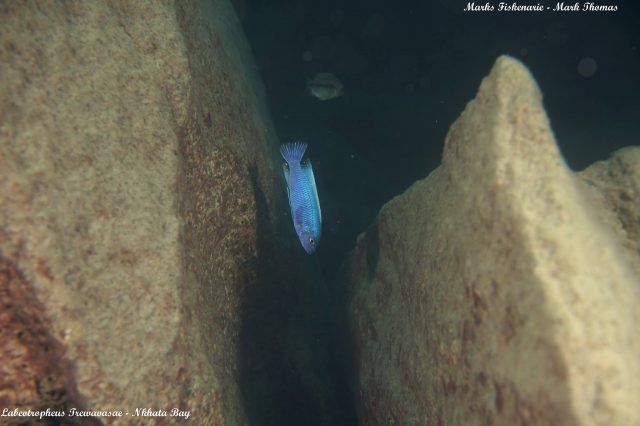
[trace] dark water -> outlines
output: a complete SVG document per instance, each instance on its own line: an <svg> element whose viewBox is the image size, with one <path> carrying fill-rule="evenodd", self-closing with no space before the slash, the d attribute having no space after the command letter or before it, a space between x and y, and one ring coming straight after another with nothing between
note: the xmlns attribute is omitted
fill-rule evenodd
<svg viewBox="0 0 640 426"><path fill-rule="evenodd" d="M380 1L234 0L234 4L247 35L267 91L269 109L282 143L300 139L309 143L323 212L324 232L319 252L309 267L317 277L317 286L301 286L294 311L314 313L294 316L307 335L291 340L290 352L295 359L296 344L321 345L312 363L327 380L318 380L325 389L322 398L307 382L309 375L293 367L285 378L277 371L267 374L261 389L272 392L272 406L250 416L253 424L357 424L351 385L353 381L346 316L347 301L337 272L356 236L370 224L381 205L438 166L447 130L475 94L480 82L500 54L509 54L525 62L539 83L555 135L570 167L579 170L624 146L640 143L640 2L632 0L595 1L599 4L617 5L618 12L461 12L467 2L452 0ZM344 96L323 102L304 94L306 82L315 72L332 72L344 83ZM557 2L539 0L540 4L553 8ZM245 389L255 400L256 389Z"/></svg>

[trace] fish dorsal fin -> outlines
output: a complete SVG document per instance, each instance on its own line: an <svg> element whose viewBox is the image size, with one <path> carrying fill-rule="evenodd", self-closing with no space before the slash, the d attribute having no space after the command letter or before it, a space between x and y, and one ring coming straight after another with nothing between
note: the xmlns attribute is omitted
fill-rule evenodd
<svg viewBox="0 0 640 426"><path fill-rule="evenodd" d="M283 164L283 172L285 179L287 187L287 188L289 187L290 173L290 168L285 164Z"/></svg>
<svg viewBox="0 0 640 426"><path fill-rule="evenodd" d="M289 205L291 209L291 204L290 183L290 168L287 164L283 164L283 173L285 178L287 194Z"/></svg>

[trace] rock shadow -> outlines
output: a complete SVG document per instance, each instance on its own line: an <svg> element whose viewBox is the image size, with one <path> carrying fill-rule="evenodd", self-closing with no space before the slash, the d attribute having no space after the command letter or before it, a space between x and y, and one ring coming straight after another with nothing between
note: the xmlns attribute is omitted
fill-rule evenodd
<svg viewBox="0 0 640 426"><path fill-rule="evenodd" d="M239 383L248 420L250 425L355 425L355 407L350 391L345 386L345 363L336 361L336 353L343 357L348 350L343 347L344 337L337 334L337 321L334 317L317 258L305 255L293 235L284 197L277 204L278 218L274 227L270 220L267 201L258 179L256 170L250 170L257 211L258 259L257 280L246 287L243 301L242 322L239 341Z"/></svg>

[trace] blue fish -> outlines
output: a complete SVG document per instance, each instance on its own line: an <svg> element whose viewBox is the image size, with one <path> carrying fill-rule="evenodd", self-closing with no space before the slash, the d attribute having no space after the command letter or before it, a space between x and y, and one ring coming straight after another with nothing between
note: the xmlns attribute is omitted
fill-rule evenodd
<svg viewBox="0 0 640 426"><path fill-rule="evenodd" d="M308 159L302 159L307 147L306 143L297 142L281 145L280 150L281 154L284 159L283 169L286 182L291 213L295 230L305 251L310 255L315 252L320 240L322 223L320 205L311 163Z"/></svg>

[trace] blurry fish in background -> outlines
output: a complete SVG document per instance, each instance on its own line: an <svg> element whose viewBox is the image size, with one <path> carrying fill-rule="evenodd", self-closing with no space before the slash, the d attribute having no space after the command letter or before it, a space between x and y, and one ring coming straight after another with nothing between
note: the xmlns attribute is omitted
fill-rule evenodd
<svg viewBox="0 0 640 426"><path fill-rule="evenodd" d="M339 97L343 94L343 86L339 79L332 73L323 72L321 73L317 73L312 79L307 82L307 92L312 96L323 101Z"/></svg>

